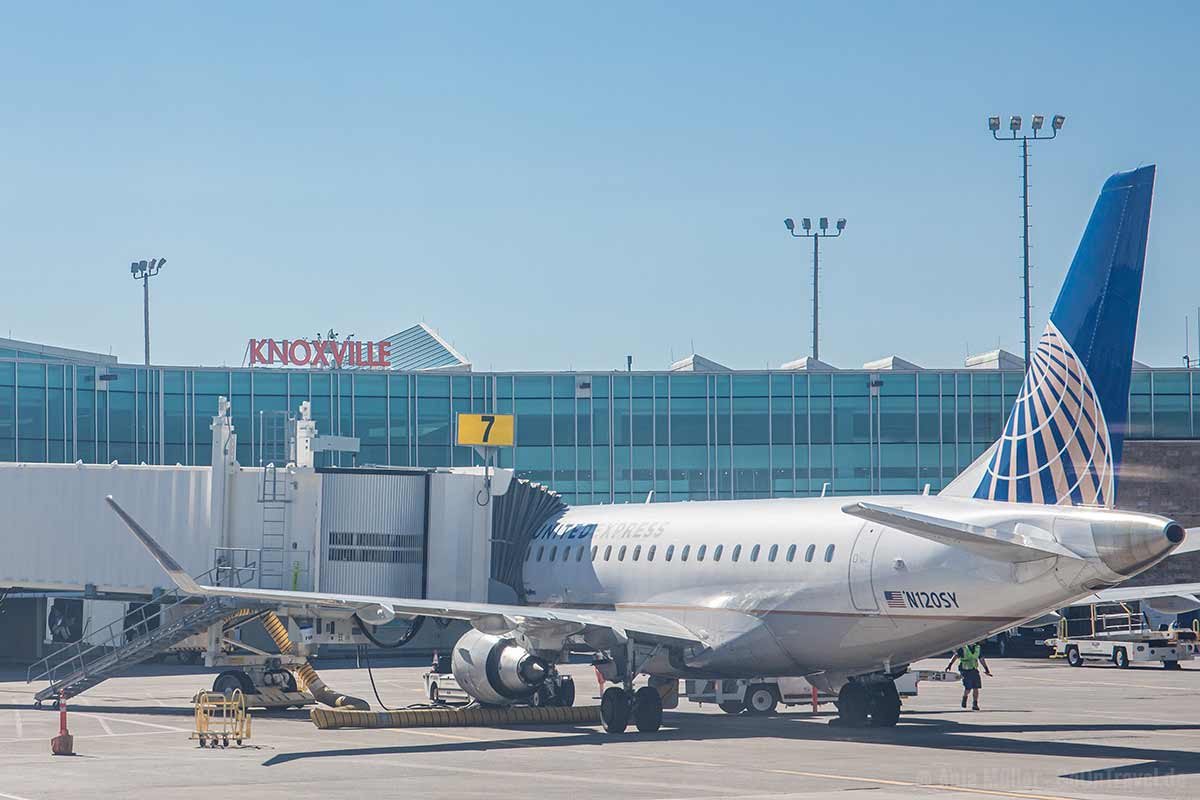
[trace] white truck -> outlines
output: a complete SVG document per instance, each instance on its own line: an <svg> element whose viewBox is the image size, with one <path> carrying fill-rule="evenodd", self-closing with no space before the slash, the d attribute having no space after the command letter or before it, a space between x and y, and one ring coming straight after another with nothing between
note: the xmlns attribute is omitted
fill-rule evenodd
<svg viewBox="0 0 1200 800"><path fill-rule="evenodd" d="M1045 644L1053 648L1053 657L1065 659L1070 666L1079 667L1088 661L1107 661L1120 668L1127 668L1138 663L1160 663L1164 669L1181 669L1181 662L1194 660L1199 646L1197 632L1188 628L1176 628L1173 623L1156 630L1147 624L1143 614L1124 603L1092 604L1087 616L1060 620L1058 636L1046 640ZM1073 625L1079 635L1069 633Z"/></svg>
<svg viewBox="0 0 1200 800"><path fill-rule="evenodd" d="M821 703L834 703L838 697L820 691L803 677L707 680L688 679L684 683L684 693L691 702L716 704L723 711L730 714L748 713L764 715L774 713L779 705L790 706L810 705L815 712ZM960 681L959 673L951 671L910 670L895 679L896 688L902 697L916 696L920 681L955 683Z"/></svg>

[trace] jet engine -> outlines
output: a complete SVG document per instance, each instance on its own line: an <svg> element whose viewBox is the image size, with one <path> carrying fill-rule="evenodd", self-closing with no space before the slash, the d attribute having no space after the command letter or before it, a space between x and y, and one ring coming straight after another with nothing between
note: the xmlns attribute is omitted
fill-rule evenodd
<svg viewBox="0 0 1200 800"><path fill-rule="evenodd" d="M471 630L462 636L454 646L452 658L452 671L460 687L471 696L482 703L497 705L506 705L529 697L545 682L551 671L551 665L510 639Z"/></svg>

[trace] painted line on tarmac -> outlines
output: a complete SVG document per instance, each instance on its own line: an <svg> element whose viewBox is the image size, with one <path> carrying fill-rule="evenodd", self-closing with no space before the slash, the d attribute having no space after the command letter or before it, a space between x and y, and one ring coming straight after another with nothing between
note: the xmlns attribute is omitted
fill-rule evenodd
<svg viewBox="0 0 1200 800"><path fill-rule="evenodd" d="M138 725L168 731L177 732L192 733L191 729L182 728L137 720L121 718L120 722L134 725ZM99 719L99 715L93 713L81 712L71 712L76 716Z"/></svg>
<svg viewBox="0 0 1200 800"><path fill-rule="evenodd" d="M720 768L729 768L725 765L707 762L699 762L658 757L612 754L618 757L666 764Z"/></svg>
<svg viewBox="0 0 1200 800"><path fill-rule="evenodd" d="M27 800L29 799L19 796L0 792L0 798L4 798L6 800Z"/></svg>
<svg viewBox="0 0 1200 800"><path fill-rule="evenodd" d="M1174 686L1166 684L1115 683L1089 680L1085 683L1073 683L1068 681L1028 676L1008 675L1006 678L1055 684L1063 688L1075 688L1089 690L1095 686L1104 686L1118 688L1143 688L1161 691L1183 692L1196 690L1194 686Z"/></svg>
<svg viewBox="0 0 1200 800"><path fill-rule="evenodd" d="M939 784L930 784L908 781L887 779L779 769L771 769L765 771L774 773L826 779L856 782L890 786L907 787L933 791L956 792L1008 798L1019 798L1023 800L1077 800L1065 796L1028 793Z"/></svg>

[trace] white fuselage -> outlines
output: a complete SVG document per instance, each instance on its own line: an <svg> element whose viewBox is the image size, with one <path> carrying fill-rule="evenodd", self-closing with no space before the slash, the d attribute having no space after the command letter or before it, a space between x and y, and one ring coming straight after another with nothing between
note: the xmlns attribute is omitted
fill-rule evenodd
<svg viewBox="0 0 1200 800"><path fill-rule="evenodd" d="M853 517L841 510L856 497L815 498L574 507L541 528L531 543L523 571L529 601L534 604L650 611L676 620L698 633L708 647L688 657L685 670L675 663L673 671L731 676L827 674L830 679L894 668L1013 626L1121 579L1098 560L1052 557L1018 563L996 560ZM1051 534L1066 520L1077 527L1092 517L1116 512L921 496L887 497L889 504L981 525L1030 524Z"/></svg>

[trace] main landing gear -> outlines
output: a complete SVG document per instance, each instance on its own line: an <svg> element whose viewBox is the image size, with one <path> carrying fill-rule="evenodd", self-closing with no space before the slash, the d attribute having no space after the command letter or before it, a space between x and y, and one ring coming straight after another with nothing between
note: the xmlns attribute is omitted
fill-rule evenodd
<svg viewBox="0 0 1200 800"><path fill-rule="evenodd" d="M837 704L838 716L832 723L848 727L863 727L867 726L884 727L895 726L899 720L901 705L900 696L892 680L866 683L852 680L846 683L839 692Z"/></svg>
<svg viewBox="0 0 1200 800"><path fill-rule="evenodd" d="M603 694L601 700L601 717L604 728L608 733L623 733L632 719L638 730L642 732L655 732L661 727L663 710L661 696L654 687L645 686L632 693L626 688L619 686L610 686Z"/></svg>

